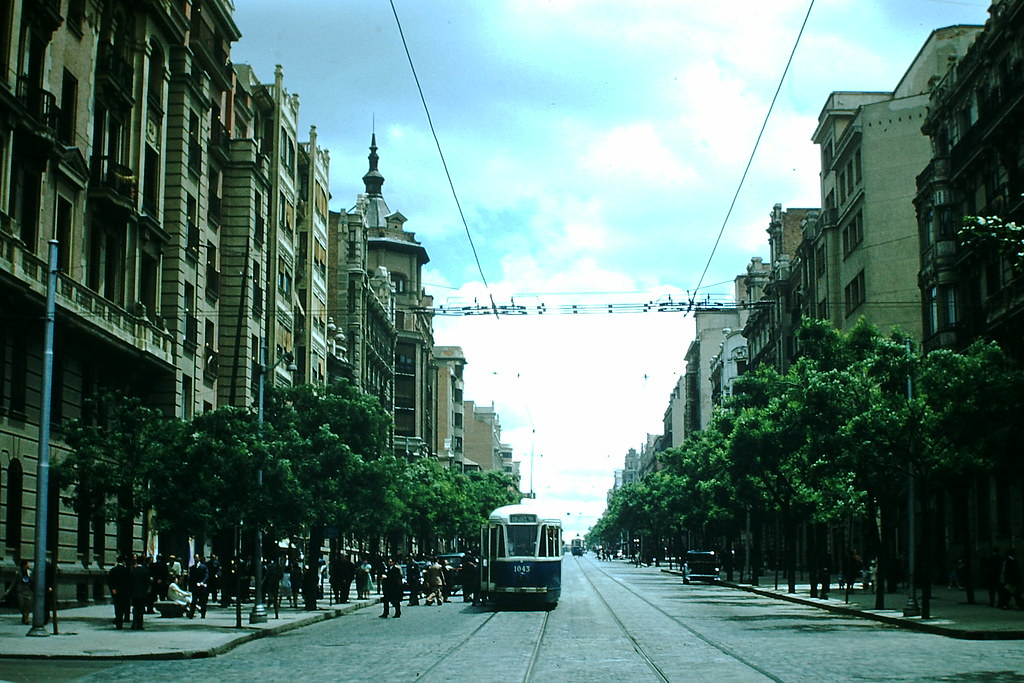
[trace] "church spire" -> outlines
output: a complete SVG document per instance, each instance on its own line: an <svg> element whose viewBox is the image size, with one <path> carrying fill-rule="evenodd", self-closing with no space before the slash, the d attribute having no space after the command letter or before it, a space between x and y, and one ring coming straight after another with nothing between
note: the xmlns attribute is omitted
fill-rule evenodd
<svg viewBox="0 0 1024 683"><path fill-rule="evenodd" d="M381 196L381 190L384 180L378 169L378 159L375 133L372 133L369 160L369 170L363 177L366 194L372 196Z"/></svg>

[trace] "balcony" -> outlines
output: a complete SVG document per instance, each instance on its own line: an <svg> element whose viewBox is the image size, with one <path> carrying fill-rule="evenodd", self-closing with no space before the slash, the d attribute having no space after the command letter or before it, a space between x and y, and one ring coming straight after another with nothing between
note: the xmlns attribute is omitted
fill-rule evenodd
<svg viewBox="0 0 1024 683"><path fill-rule="evenodd" d="M94 158L90 196L101 200L105 200L115 206L125 210L134 210L138 187L136 175L132 169L111 159L108 155Z"/></svg>
<svg viewBox="0 0 1024 683"><path fill-rule="evenodd" d="M60 110L57 106L55 95L44 89L31 83L27 76L18 76L16 94L17 98L24 108L30 120L40 129L39 133L56 138L60 121Z"/></svg>
<svg viewBox="0 0 1024 683"><path fill-rule="evenodd" d="M24 4L24 9L25 19L32 19L47 32L51 33L61 26L63 19L61 12L61 0L27 0Z"/></svg>
<svg viewBox="0 0 1024 683"><path fill-rule="evenodd" d="M116 109L128 109L134 104L133 92L134 70L130 62L114 52L108 52L97 60L96 79L97 93L104 97L106 103Z"/></svg>
<svg viewBox="0 0 1024 683"><path fill-rule="evenodd" d="M122 345L169 366L174 361L174 346L172 337L162 328L159 319L149 320L144 314L134 315L64 274L59 272L55 297L58 313L70 316L83 328L94 332L105 341ZM48 276L48 265L44 260L29 252L17 238L8 232L0 230L0 270L36 294L41 300L45 300Z"/></svg>
<svg viewBox="0 0 1024 683"><path fill-rule="evenodd" d="M230 145L230 134L225 126L218 118L213 117L210 134L210 141L209 148L211 152L218 155L222 163L227 163L229 159Z"/></svg>

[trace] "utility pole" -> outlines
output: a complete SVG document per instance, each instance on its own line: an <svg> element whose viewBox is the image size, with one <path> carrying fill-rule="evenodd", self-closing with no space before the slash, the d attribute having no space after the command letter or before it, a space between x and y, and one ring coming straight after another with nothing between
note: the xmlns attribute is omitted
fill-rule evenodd
<svg viewBox="0 0 1024 683"><path fill-rule="evenodd" d="M47 603L46 569L49 501L49 452L53 357L53 337L55 317L55 296L58 267L58 242L50 239L44 336L43 368L38 451L34 572L34 605L32 626L27 636L48 636L45 627Z"/></svg>

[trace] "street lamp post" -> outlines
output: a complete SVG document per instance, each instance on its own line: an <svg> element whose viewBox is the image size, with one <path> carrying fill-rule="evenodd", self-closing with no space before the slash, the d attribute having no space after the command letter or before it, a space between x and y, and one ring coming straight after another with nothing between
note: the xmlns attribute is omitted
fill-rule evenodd
<svg viewBox="0 0 1024 683"><path fill-rule="evenodd" d="M256 543L254 553L254 570L255 588L254 603L249 620L250 624L264 623L268 620L266 607L263 603L262 534L262 527L258 519L255 524L256 530ZM264 417L264 400L266 375L272 372L283 362L288 361L290 364L288 369L293 372L297 369L294 364L292 354L286 351L281 354L272 366L267 367L267 340L264 336L261 346L261 360L259 368L258 399L258 426L261 440ZM263 467L261 463L257 473L257 497L261 494L263 482Z"/></svg>
<svg viewBox="0 0 1024 683"><path fill-rule="evenodd" d="M908 436L908 453L907 470L908 478L907 505L908 527L908 597L902 613L906 617L916 617L921 615L921 611L917 601L915 581L916 546L915 517L916 500L915 481L912 458L912 437ZM911 341L908 337L905 341L908 360L908 368L906 382L906 392L909 409L913 396L913 387L911 371L909 363L911 356ZM908 419L908 434L911 427Z"/></svg>

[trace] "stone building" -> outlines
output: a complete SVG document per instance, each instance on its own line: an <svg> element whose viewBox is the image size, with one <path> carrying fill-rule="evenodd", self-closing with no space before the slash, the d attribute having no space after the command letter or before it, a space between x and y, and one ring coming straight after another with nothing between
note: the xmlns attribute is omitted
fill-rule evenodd
<svg viewBox="0 0 1024 683"><path fill-rule="evenodd" d="M1024 135L1021 124L1024 111L1024 50L1021 43L1024 30L1024 2L1004 0L992 4L989 20L971 47L932 90L923 130L930 137L934 156L917 181L916 205L921 252L920 269L920 294L926 349L947 348L961 350L978 337L995 339L1018 360L1024 359L1024 280L1007 255L993 250L959 250L956 237L964 216L997 217L1020 224L1024 217Z"/></svg>
<svg viewBox="0 0 1024 683"><path fill-rule="evenodd" d="M801 321L801 300L799 250L804 225L809 220L817 220L819 210L795 208L783 210L781 204L775 204L770 215L768 231L770 253L767 276L762 298L751 306L743 332L747 345L748 367L752 370L761 364L766 363L782 372L786 371L796 355L795 332Z"/></svg>
<svg viewBox="0 0 1024 683"><path fill-rule="evenodd" d="M817 221L806 221L800 250L802 303L805 315L830 321L836 328L847 332L863 316L885 333L896 328L918 339L922 331L917 279L918 259L914 249L917 234L913 203L916 190L914 179L931 157L930 145L921 130L928 109L929 93L951 62L964 54L980 28L967 25L934 30L892 92L831 92L822 110L812 140L820 147L822 208Z"/></svg>
<svg viewBox="0 0 1024 683"><path fill-rule="evenodd" d="M460 471L464 469L465 412L464 397L464 381L463 376L466 360L463 350L455 346L435 346L433 350L436 370L435 399L435 414L434 418L435 434L434 452L437 458L451 468Z"/></svg>
<svg viewBox="0 0 1024 683"><path fill-rule="evenodd" d="M995 340L1018 364L1024 360L1024 270L1012 254L983 244L962 248L956 237L965 216L994 217L1019 224L1024 220L1024 2L1019 0L1003 0L992 3L989 19L968 51L933 88L923 129L931 139L934 157L917 179L916 209L920 252L920 295L924 329L923 345L926 350L947 349L962 351L976 339ZM998 469L962 480L942 503L945 519L949 520L939 550L950 563L957 558L974 555L974 571L981 569L976 560L992 547L1012 547L1024 531L1024 499L1019 472L1019 443L1011 436L993 439L992 452Z"/></svg>
<svg viewBox="0 0 1024 683"><path fill-rule="evenodd" d="M271 362L292 353L300 369L295 379L283 363L268 381L325 381L330 343L326 311L328 155L317 147L314 128L307 143L298 141L298 97L285 91L280 67L271 84L262 84L248 66L230 64L230 44L240 38L229 0L143 3L5 0L0 9L0 328L0 566L11 567L15 558L31 556L37 509L35 472L42 405L43 314L49 239L57 241L58 263L51 419L53 460L59 462L64 449L60 424L87 414L88 400L108 391L134 396L169 415L186 419L222 405L251 406L256 402L264 338ZM49 502L49 549L59 566L61 599L86 599L103 593L103 575L118 551L168 550L141 519L116 525L79 517L59 502L60 483L53 480Z"/></svg>

